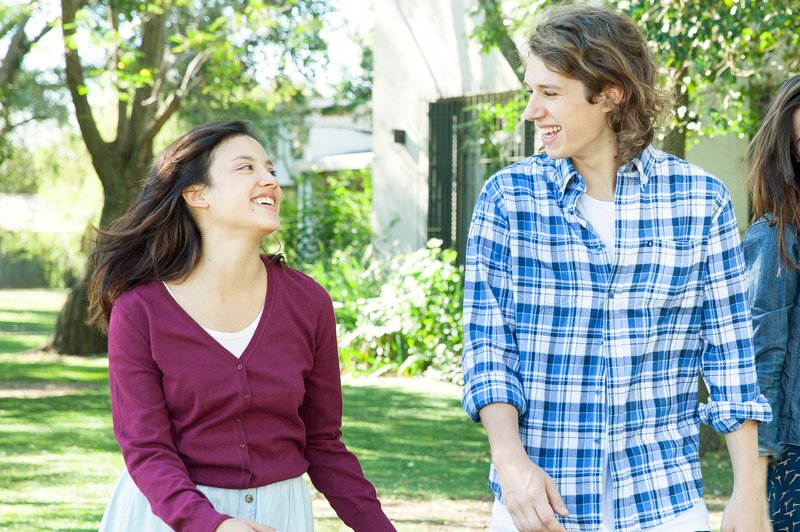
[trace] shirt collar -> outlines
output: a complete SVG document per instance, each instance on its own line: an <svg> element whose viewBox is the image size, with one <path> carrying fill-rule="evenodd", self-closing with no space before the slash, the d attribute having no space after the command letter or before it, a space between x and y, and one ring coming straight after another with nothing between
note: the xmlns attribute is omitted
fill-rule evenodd
<svg viewBox="0 0 800 532"><path fill-rule="evenodd" d="M636 175L639 179L641 188L644 188L653 174L655 165L656 150L652 145L648 145L639 155L621 167L619 173L633 176Z"/></svg>
<svg viewBox="0 0 800 532"><path fill-rule="evenodd" d="M618 172L618 176L633 177L638 177L641 187L644 188L652 175L655 162L655 149L649 144L640 154L629 162L621 166ZM572 163L571 158L562 158L553 160L555 170L553 180L559 193L559 199L563 198L570 183L578 174Z"/></svg>

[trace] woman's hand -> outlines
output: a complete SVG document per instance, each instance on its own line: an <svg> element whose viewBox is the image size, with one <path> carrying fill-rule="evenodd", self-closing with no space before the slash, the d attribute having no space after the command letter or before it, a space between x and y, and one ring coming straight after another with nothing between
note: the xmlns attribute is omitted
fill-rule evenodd
<svg viewBox="0 0 800 532"><path fill-rule="evenodd" d="M267 525L261 524L251 520L231 518L222 522L215 530L215 532L276 532L275 529Z"/></svg>

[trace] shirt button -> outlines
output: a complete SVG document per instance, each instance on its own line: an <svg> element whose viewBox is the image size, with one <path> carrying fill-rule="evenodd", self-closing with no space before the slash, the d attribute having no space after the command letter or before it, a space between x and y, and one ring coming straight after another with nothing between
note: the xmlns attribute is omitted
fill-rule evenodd
<svg viewBox="0 0 800 532"><path fill-rule="evenodd" d="M246 447L246 443L244 442L240 442L239 446L240 448L244 448Z"/></svg>
<svg viewBox="0 0 800 532"><path fill-rule="evenodd" d="M595 443L599 444L601 440L599 437L597 438L595 438L594 441Z"/></svg>
<svg viewBox="0 0 800 532"><path fill-rule="evenodd" d="M246 399L249 399L250 398L250 394L248 393L246 393L242 396Z"/></svg>
<svg viewBox="0 0 800 532"><path fill-rule="evenodd" d="M601 395L601 389L600 391L599 389L595 391L595 393L597 396Z"/></svg>
<svg viewBox="0 0 800 532"><path fill-rule="evenodd" d="M615 295L614 292L609 292L608 295L609 299L614 299Z"/></svg>
<svg viewBox="0 0 800 532"><path fill-rule="evenodd" d="M653 240L648 240L646 244L648 247L652 247L654 244Z"/></svg>
<svg viewBox="0 0 800 532"><path fill-rule="evenodd" d="M236 365L237 369L238 370L242 370L244 366L242 366L244 365L240 363Z"/></svg>
<svg viewBox="0 0 800 532"><path fill-rule="evenodd" d="M252 494L246 494L245 497L245 501L248 503L252 503L254 499L252 495Z"/></svg>

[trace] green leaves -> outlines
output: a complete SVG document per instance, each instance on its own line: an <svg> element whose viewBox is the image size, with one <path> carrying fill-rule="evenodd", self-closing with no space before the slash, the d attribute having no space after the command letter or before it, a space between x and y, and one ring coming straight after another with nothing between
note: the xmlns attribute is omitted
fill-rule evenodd
<svg viewBox="0 0 800 532"><path fill-rule="evenodd" d="M426 247L409 254L387 259L379 259L368 254L360 259L339 254L333 257L330 270L324 274L311 274L328 289L336 303L340 342L340 356L345 367L353 375L374 375L390 372L408 376L432 374L445 380L458 382L461 375L460 369L463 344L462 327L462 285L463 267L456 265L456 251L441 248L442 241L431 240Z"/></svg>
<svg viewBox="0 0 800 532"><path fill-rule="evenodd" d="M689 129L700 135L731 133L749 137L757 130L761 108L757 95L761 95L792 73L800 72L800 54L796 53L800 38L800 2L766 2L739 0L725 0L721 3L710 0L626 0L615 3L615 7L632 17L645 35L667 79L689 95L688 107L681 117L676 117L673 127ZM504 39L510 36L519 37L529 28L528 15L553 2L538 0L513 0L500 3L496 0L480 0L475 13L483 16L473 34L485 52L495 47L502 49ZM523 28L519 26L520 21L527 21Z"/></svg>

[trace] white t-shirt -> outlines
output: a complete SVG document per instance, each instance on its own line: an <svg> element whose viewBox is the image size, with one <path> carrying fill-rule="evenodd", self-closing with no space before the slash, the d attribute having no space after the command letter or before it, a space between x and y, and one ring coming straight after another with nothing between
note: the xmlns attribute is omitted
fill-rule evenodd
<svg viewBox="0 0 800 532"><path fill-rule="evenodd" d="M206 332L226 349L239 359L243 352L249 344L255 332L263 312L263 307L251 324L239 331L233 332L223 332L201 326ZM176 298L165 282L164 285L174 300Z"/></svg>
<svg viewBox="0 0 800 532"><path fill-rule="evenodd" d="M584 219L589 222L596 233L603 242L608 250L609 254L613 256L615 252L615 213L613 201L604 201L593 198L586 193L582 193L577 200L577 207Z"/></svg>

